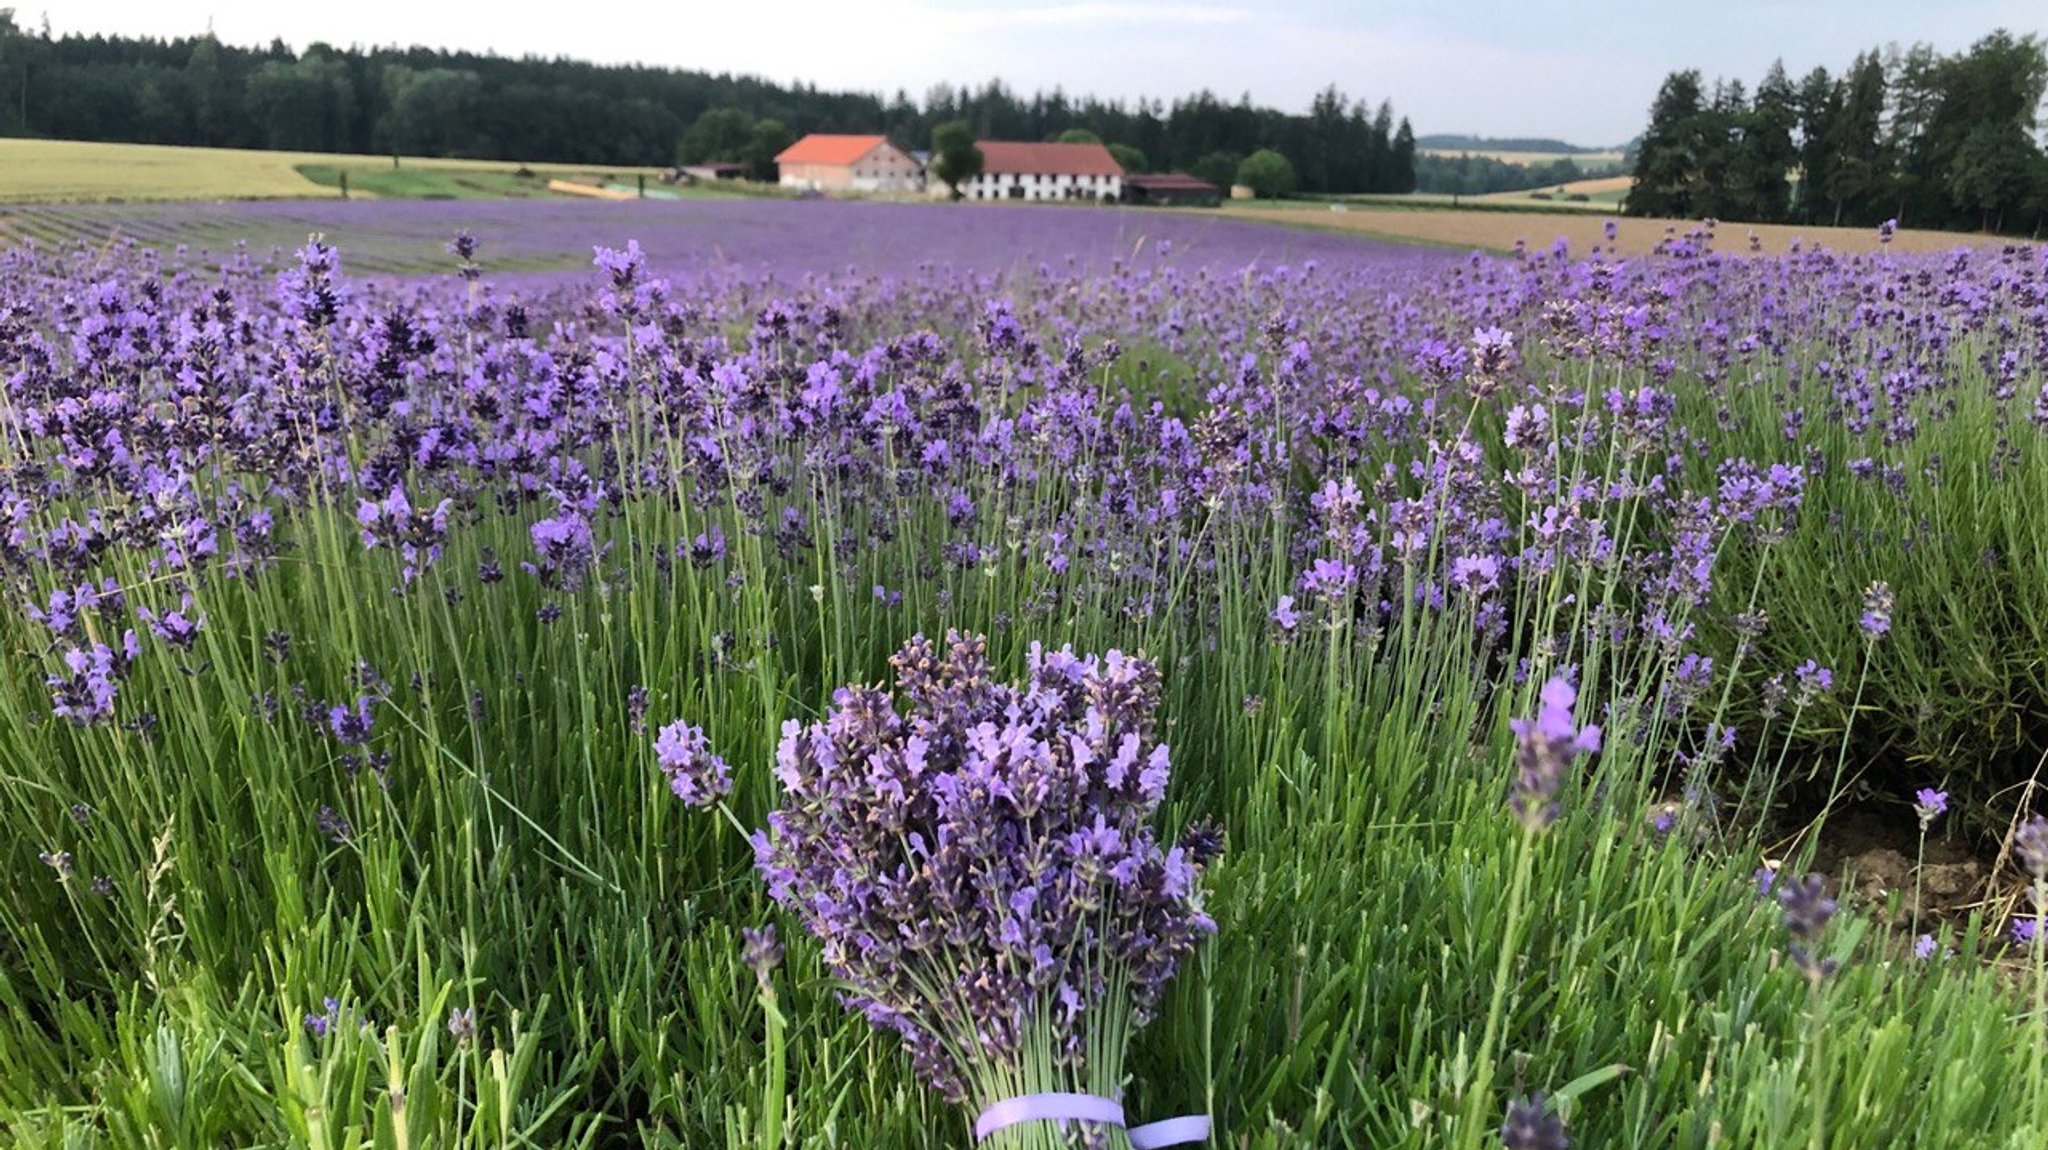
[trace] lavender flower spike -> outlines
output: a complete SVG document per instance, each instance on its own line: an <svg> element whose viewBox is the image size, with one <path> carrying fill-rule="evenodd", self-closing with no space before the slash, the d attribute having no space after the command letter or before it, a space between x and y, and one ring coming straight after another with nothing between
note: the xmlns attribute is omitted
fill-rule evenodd
<svg viewBox="0 0 2048 1150"><path fill-rule="evenodd" d="M1513 1100L1508 1107L1505 1120L1499 1131L1505 1150L1570 1150L1572 1143L1562 1118L1547 1108L1545 1096L1540 1092L1528 1098Z"/></svg>
<svg viewBox="0 0 2048 1150"><path fill-rule="evenodd" d="M1891 630L1895 599L1893 592L1887 583L1880 581L1869 584L1864 593L1864 611L1858 624L1870 639L1878 640L1887 636Z"/></svg>
<svg viewBox="0 0 2048 1150"><path fill-rule="evenodd" d="M1050 1093L1120 1104L1121 1083L1094 1066L1092 1050L1119 1049L1152 1017L1175 969L1216 924L1202 909L1201 876L1223 839L1213 827L1190 828L1179 845L1165 846L1152 825L1168 785L1171 755L1159 739L1160 670L1145 657L1030 648L1026 683L1001 682L981 637L954 634L943 649L918 636L892 658L897 691L854 684L837 689L821 722L785 724L775 768L784 799L752 841L770 895L818 941L827 971L850 988L842 999L876 1026L899 1034L920 1077L945 1096L1009 1123L1051 1118L1023 1103ZM1059 1067L1057 1082L1027 1071L1036 1066Z"/></svg>
<svg viewBox="0 0 2048 1150"><path fill-rule="evenodd" d="M2022 825L2015 834L2014 849L2029 872L2037 881L2048 880L2048 819L2036 814Z"/></svg>
<svg viewBox="0 0 2048 1150"><path fill-rule="evenodd" d="M1540 830L1554 821L1559 813L1555 798L1570 762L1579 755L1599 752L1602 732L1597 725L1577 726L1574 718L1575 688L1560 676L1546 681L1540 693L1541 706L1535 719L1511 719L1510 726L1516 738L1516 774L1511 786L1508 806L1528 830Z"/></svg>
<svg viewBox="0 0 2048 1150"><path fill-rule="evenodd" d="M1922 788L1916 794L1915 809L1921 831L1925 832L1937 818L1946 812L1948 808L1949 797L1946 792L1930 788Z"/></svg>
<svg viewBox="0 0 2048 1150"><path fill-rule="evenodd" d="M662 727L655 742L657 759L675 795L689 806L710 807L731 791L732 783L728 765L723 758L710 751L708 741L702 729L680 721Z"/></svg>
<svg viewBox="0 0 2048 1150"><path fill-rule="evenodd" d="M1823 878L1817 874L1811 874L1776 885L1776 896L1783 910L1783 923L1793 942L1788 949L1793 962L1812 981L1819 982L1834 974L1840 965L1836 959L1818 959L1812 952L1827 924L1838 909L1836 901L1826 897Z"/></svg>

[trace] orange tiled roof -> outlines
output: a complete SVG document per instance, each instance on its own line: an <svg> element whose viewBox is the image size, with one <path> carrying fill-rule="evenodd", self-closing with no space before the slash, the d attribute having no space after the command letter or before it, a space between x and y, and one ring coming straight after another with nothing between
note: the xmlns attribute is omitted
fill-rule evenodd
<svg viewBox="0 0 2048 1150"><path fill-rule="evenodd" d="M978 141L977 146L984 156L983 171L991 175L1009 174L1121 176L1124 171L1104 145L1080 143L1035 143L1000 141Z"/></svg>
<svg viewBox="0 0 2048 1150"><path fill-rule="evenodd" d="M884 135L845 135L812 133L798 140L775 157L777 164L850 165L858 161L878 146L888 142Z"/></svg>

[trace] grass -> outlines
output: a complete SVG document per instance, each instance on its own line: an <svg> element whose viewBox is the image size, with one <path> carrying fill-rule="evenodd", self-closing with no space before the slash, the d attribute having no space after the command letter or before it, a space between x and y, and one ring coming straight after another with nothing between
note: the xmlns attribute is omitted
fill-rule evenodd
<svg viewBox="0 0 2048 1150"><path fill-rule="evenodd" d="M347 157L328 154L0 138L0 203L98 203L200 200L334 198L337 194L332 176L342 168L349 170L352 190L412 198L475 198L514 194L526 185L510 174L522 165L544 182L547 178L588 179L601 176L630 179L644 173L652 182L660 170L407 157L393 176L390 156Z"/></svg>
<svg viewBox="0 0 2048 1150"><path fill-rule="evenodd" d="M667 200L727 198L763 194L758 185L726 185L680 187L662 184L655 173L635 170L560 167L544 170L525 168L532 176L521 175L519 166L495 165L488 168L448 167L420 160L394 169L388 162L355 164L300 164L294 169L313 184L339 192L342 177L345 173L351 198L441 200L518 200L571 198L548 185L554 179L629 192L640 190L635 178L645 176L645 198Z"/></svg>
<svg viewBox="0 0 2048 1150"><path fill-rule="evenodd" d="M345 175L350 196L389 199L431 199L448 200L552 198L545 176L521 177L511 170L478 171L419 167L392 167L386 164L300 164L293 169L313 184L338 191Z"/></svg>

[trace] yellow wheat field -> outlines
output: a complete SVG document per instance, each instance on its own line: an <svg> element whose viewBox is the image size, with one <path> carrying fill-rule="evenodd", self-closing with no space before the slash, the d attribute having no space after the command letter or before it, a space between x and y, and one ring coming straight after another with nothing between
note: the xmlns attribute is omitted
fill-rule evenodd
<svg viewBox="0 0 2048 1150"><path fill-rule="evenodd" d="M389 165L391 157L0 138L0 202L23 203L116 202L251 199L336 199L337 190L317 184L293 170L300 164L345 164L353 168ZM501 172L519 165L514 162L408 158L401 161L410 168ZM589 165L527 164L541 178L585 174L594 169ZM629 178L656 169L608 168Z"/></svg>
<svg viewBox="0 0 2048 1150"><path fill-rule="evenodd" d="M1342 231L1392 240L1494 251L1510 251L1518 241L1540 250L1563 238L1575 254L1585 255L1596 245L1621 254L1646 254L1665 238L1668 229L1680 236L1698 226L1698 221L1612 216L1589 213L1378 209L1356 206L1344 212L1253 206L1224 208L1233 217ZM1816 244L1844 253L1871 252L1881 247L1877 229L1722 223L1715 229L1714 250L1743 255L1751 252L1750 234L1756 234L1756 254L1784 254L1796 240L1808 249ZM1901 229L1894 235L1890 249L1907 252L1942 252L1961 246L1994 249L2023 240L1977 234ZM1605 218L1616 220L1617 236L1611 244L1604 235Z"/></svg>

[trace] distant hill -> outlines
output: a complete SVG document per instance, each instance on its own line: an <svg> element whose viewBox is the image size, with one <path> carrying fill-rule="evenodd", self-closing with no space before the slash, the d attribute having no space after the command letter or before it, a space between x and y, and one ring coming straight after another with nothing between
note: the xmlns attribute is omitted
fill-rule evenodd
<svg viewBox="0 0 2048 1150"><path fill-rule="evenodd" d="M1438 134L1418 137L1416 143L1417 149L1437 151L1467 151L1477 153L1533 153L1549 155L1565 155L1607 153L1618 149L1576 146L1553 138L1500 138L1455 134Z"/></svg>

